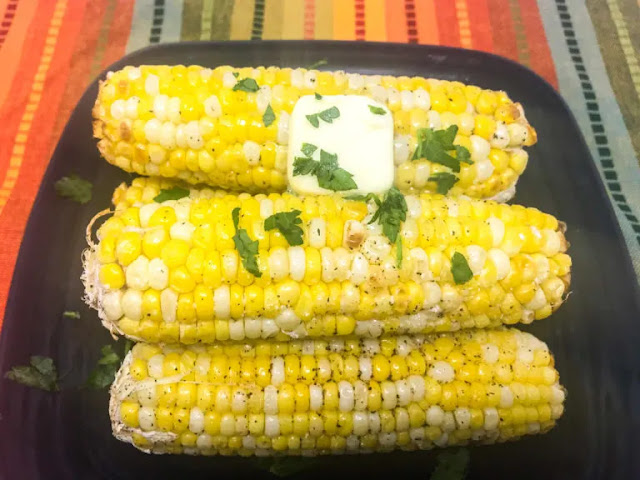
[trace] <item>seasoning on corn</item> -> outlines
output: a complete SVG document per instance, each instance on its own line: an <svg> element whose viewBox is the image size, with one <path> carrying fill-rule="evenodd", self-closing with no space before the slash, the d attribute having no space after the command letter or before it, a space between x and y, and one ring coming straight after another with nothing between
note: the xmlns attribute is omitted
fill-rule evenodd
<svg viewBox="0 0 640 480"><path fill-rule="evenodd" d="M352 201L338 196L298 197L287 194L238 195L207 189L191 189L189 197L157 203L153 201L161 190L176 187L172 182L155 178L136 178L131 186L121 185L114 193L115 214L98 229L99 242L84 253L86 299L99 313L104 325L115 333L150 342L212 343L219 341L270 338L278 339L349 335L376 337L383 334L424 333L529 322L547 317L560 306L569 289L571 263L561 222L533 208L429 195L406 195L406 218L399 230L401 255L377 222L369 223L379 210L375 202ZM232 210L240 207L239 227L258 243L256 259L260 278L247 271L235 249ZM277 213L300 211L303 245L291 246L279 230L265 230L265 220ZM462 256L473 277L456 282L456 254Z"/></svg>
<svg viewBox="0 0 640 480"><path fill-rule="evenodd" d="M261 341L250 344L170 348L138 343L125 360L112 387L109 411L115 437L149 453L182 453L204 455L314 455L424 449L476 443L491 444L549 431L563 413L565 394L547 346L531 335L512 329L466 331L428 336L363 339L355 338L283 342Z"/></svg>
<svg viewBox="0 0 640 480"><path fill-rule="evenodd" d="M450 194L504 201L512 196L516 181L527 165L528 155L522 148L536 143L536 132L527 122L521 105L512 101L504 92L487 90L454 82L414 77L398 77L271 67L247 68L220 67L211 69L195 66L129 66L119 71L109 73L101 85L93 112L95 136L101 153L111 163L127 171L252 192L283 191L288 183L286 170L290 115L299 98L305 95L364 95L388 108L394 118L394 160L396 167L395 183L402 191L443 191L442 180L451 183ZM418 146L418 130L446 131L451 125L458 128L453 144L468 149L472 164L462 163L459 173L451 173L447 167L424 158L411 159Z"/></svg>

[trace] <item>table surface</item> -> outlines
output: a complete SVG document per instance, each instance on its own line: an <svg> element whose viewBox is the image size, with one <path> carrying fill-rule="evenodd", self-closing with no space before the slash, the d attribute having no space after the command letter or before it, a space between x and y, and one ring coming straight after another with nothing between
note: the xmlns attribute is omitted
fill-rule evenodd
<svg viewBox="0 0 640 480"><path fill-rule="evenodd" d="M534 70L559 90L571 108L586 139L630 251L636 274L640 275L640 171L637 160L640 149L640 6L637 0L388 0L0 0L0 124L0 328L23 231L46 167L68 117L86 86L106 67L125 54L151 44L191 40L330 39L360 41L383 41L446 45L492 52L512 59Z"/></svg>

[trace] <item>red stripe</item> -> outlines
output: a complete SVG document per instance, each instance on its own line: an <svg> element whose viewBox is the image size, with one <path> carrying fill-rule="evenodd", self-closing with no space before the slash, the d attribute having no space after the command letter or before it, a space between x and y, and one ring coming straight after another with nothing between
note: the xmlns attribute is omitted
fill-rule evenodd
<svg viewBox="0 0 640 480"><path fill-rule="evenodd" d="M405 0L405 10L407 29L407 43L418 43L419 39L418 34L418 26L416 14L416 8L414 0Z"/></svg>
<svg viewBox="0 0 640 480"><path fill-rule="evenodd" d="M460 47L460 36L455 1L453 0L443 1L441 0L436 2L436 13L438 25L439 37L439 44L442 45Z"/></svg>
<svg viewBox="0 0 640 480"><path fill-rule="evenodd" d="M365 5L364 0L355 0L355 40L365 40Z"/></svg>
<svg viewBox="0 0 640 480"><path fill-rule="evenodd" d="M27 218L48 162L42 160L49 157L53 143L58 138L52 139L50 126L58 114L59 105L69 72L71 55L77 37L84 28L81 21L85 5L85 0L73 0L73 6L68 5L62 22L54 54L45 83L44 90L46 92L35 115L19 178L0 219L0 229L3 233L3 242L6 247L0 254L0 266L7 279L11 277ZM31 51L40 51L50 22L42 22L43 14L50 19L55 2L43 2L52 5L46 12L39 11L38 19L40 48ZM0 288L0 312L4 312L9 284L1 283ZM21 70L21 76L28 89L31 87L30 82L25 82L23 78L33 78ZM40 61L40 55L32 55L34 65Z"/></svg>
<svg viewBox="0 0 640 480"><path fill-rule="evenodd" d="M494 49L493 53L507 57L518 62L518 56L513 21L507 1L503 0L488 0L488 7L491 24L491 30L493 33L493 43Z"/></svg>
<svg viewBox="0 0 640 480"><path fill-rule="evenodd" d="M0 31L0 47L2 46L7 36L13 20L17 6L18 0L9 0L7 5L5 11L1 24L2 28Z"/></svg>
<svg viewBox="0 0 640 480"><path fill-rule="evenodd" d="M558 88L556 73L548 41L547 40L536 0L520 0L520 7L522 20L527 38L530 58L530 66L534 70L548 81L555 87Z"/></svg>
<svg viewBox="0 0 640 480"><path fill-rule="evenodd" d="M114 17L112 21L109 37L102 64L103 69L110 65L124 55L129 36L131 29L134 2L127 0L118 0Z"/></svg>
<svg viewBox="0 0 640 480"><path fill-rule="evenodd" d="M490 52L494 50L491 28L487 0L468 0L467 3L470 22L470 27L472 39L472 44L474 49Z"/></svg>
<svg viewBox="0 0 640 480"><path fill-rule="evenodd" d="M304 39L313 39L315 35L315 0L305 0L304 23Z"/></svg>

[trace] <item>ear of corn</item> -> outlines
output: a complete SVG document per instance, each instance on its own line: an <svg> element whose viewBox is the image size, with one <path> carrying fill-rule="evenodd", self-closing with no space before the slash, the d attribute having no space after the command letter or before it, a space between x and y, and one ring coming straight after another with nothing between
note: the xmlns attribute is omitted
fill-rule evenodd
<svg viewBox="0 0 640 480"><path fill-rule="evenodd" d="M173 184L164 180L137 178L130 187L122 185L113 196L117 211L98 230L99 243L86 251L84 279L89 303L96 307L105 325L113 332L148 342L210 343L219 341L270 338L278 339L352 335L374 337L384 334L425 333L534 321L548 316L561 304L568 290L571 264L562 225L553 217L532 208L428 195L406 196L409 212L400 232L402 265L397 267L397 250L382 233L379 223L367 224L375 210L373 202L350 201L338 196L299 198L288 194L234 195L220 191L192 189L188 197L159 204L150 199ZM240 225L259 246L257 261L262 275L258 278L246 271L233 242L232 209L240 208ZM275 212L301 211L303 245L291 247L279 231L264 231L264 220ZM450 261L455 253L463 254L473 275L465 284L455 284Z"/></svg>
<svg viewBox="0 0 640 480"><path fill-rule="evenodd" d="M496 443L550 430L562 414L565 394L547 346L531 335L513 330L488 330L436 335L363 340L359 339L264 342L207 347L164 348L138 343L127 357L111 389L110 414L115 436L147 452L238 455L309 455L426 449L472 443Z"/></svg>
<svg viewBox="0 0 640 480"><path fill-rule="evenodd" d="M536 143L536 131L528 124L521 106L511 101L505 92L486 90L453 82L415 77L399 77L268 67L234 69L227 66L211 69L194 66L141 66L110 73L101 84L94 110L94 133L101 153L111 163L127 171L252 192L283 191L286 187L286 158L289 116L299 96L317 93L324 95L349 94L366 95L387 105L394 115L396 183L404 191L435 191L437 186L430 178L446 171L445 167L424 159L410 160L417 143L417 131L422 128L444 129L454 124L459 128L455 143L469 149L474 165L464 164L451 194L506 200L512 195L516 181L526 167L528 156L522 147ZM233 90L237 82L254 78L256 91ZM273 110L276 120L266 126L263 117L268 105Z"/></svg>

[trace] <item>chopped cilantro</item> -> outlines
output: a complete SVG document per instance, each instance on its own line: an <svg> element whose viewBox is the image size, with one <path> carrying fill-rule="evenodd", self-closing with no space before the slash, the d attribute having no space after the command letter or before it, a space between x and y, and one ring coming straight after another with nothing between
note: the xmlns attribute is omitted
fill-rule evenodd
<svg viewBox="0 0 640 480"><path fill-rule="evenodd" d="M321 100L323 98L322 95L321 95L317 93L313 94L315 95L315 99L317 100Z"/></svg>
<svg viewBox="0 0 640 480"><path fill-rule="evenodd" d="M451 262L451 272L453 276L455 284L463 284L469 281L473 276L473 274L464 255L458 252L455 252L452 257Z"/></svg>
<svg viewBox="0 0 640 480"><path fill-rule="evenodd" d="M402 240L401 236L397 236L396 247L396 264L398 268L402 268L403 255L402 244Z"/></svg>
<svg viewBox="0 0 640 480"><path fill-rule="evenodd" d="M269 103L263 115L263 122L265 126L266 127L270 126L275 120L275 114L270 104Z"/></svg>
<svg viewBox="0 0 640 480"><path fill-rule="evenodd" d="M376 115L384 115L386 114L386 110L383 108L372 105L368 105L370 112Z"/></svg>
<svg viewBox="0 0 640 480"><path fill-rule="evenodd" d="M48 357L38 356L31 356L29 366L15 366L5 373L5 378L14 381L23 385L52 392L59 390L58 383L58 376L56 367L52 359Z"/></svg>
<svg viewBox="0 0 640 480"><path fill-rule="evenodd" d="M456 175L446 172L438 172L429 177L427 181L434 181L437 185L437 193L444 195L448 193L451 188L460 180Z"/></svg>
<svg viewBox="0 0 640 480"><path fill-rule="evenodd" d="M319 120L323 120L325 122L330 124L334 122L332 121L340 117L340 113L337 107L333 106L316 114L306 115L306 117L311 124L316 128L320 127L319 126Z"/></svg>
<svg viewBox="0 0 640 480"><path fill-rule="evenodd" d="M418 145L412 157L412 160L424 158L434 163L440 164L449 168L454 172L460 172L460 162L468 163L472 163L469 152L466 148L458 145L453 145L458 129L457 125L452 125L445 130L436 130L428 128L419 129L417 133ZM455 156L451 154L455 151Z"/></svg>
<svg viewBox="0 0 640 480"><path fill-rule="evenodd" d="M260 89L255 79L249 78L239 79L233 88L233 91L256 92Z"/></svg>
<svg viewBox="0 0 640 480"><path fill-rule="evenodd" d="M283 235L291 246L303 245L303 231L299 224L303 223L300 218L301 210L294 210L289 212L280 212L270 216L265 220L264 225L265 230L268 231L278 229Z"/></svg>
<svg viewBox="0 0 640 480"><path fill-rule="evenodd" d="M247 271L248 271L258 278L262 276L257 263L257 259L259 243L257 240L252 240L245 229L238 229L239 221L240 207L235 207L232 212L232 217L236 233L233 238L236 249L242 260L242 262Z"/></svg>
<svg viewBox="0 0 640 480"><path fill-rule="evenodd" d="M86 204L92 199L92 183L74 174L71 175L63 177L55 183L55 189L57 194L61 197L66 198L81 204Z"/></svg>
<svg viewBox="0 0 640 480"><path fill-rule="evenodd" d="M456 451L447 451L441 452L438 456L436 466L430 476L430 480L463 480L466 476L467 471L470 459L470 455L468 450L463 448Z"/></svg>
<svg viewBox="0 0 640 480"><path fill-rule="evenodd" d="M66 311L64 312L63 313L63 317L66 318L80 319L80 313L76 311Z"/></svg>
<svg viewBox="0 0 640 480"><path fill-rule="evenodd" d="M319 186L326 189L334 191L342 191L356 189L357 187L352 174L339 167L336 153L335 155L320 149L320 161L313 160L307 153L309 152L314 153L317 147L309 144L303 144L303 152L307 157L296 157L294 160L294 176L310 174L317 177Z"/></svg>
<svg viewBox="0 0 640 480"><path fill-rule="evenodd" d="M107 387L113 383L117 371L121 363L121 358L113 349L112 345L104 345L101 350L102 357L98 361L96 368L91 373L87 381L87 386L96 389L101 389Z"/></svg>
<svg viewBox="0 0 640 480"><path fill-rule="evenodd" d="M379 207L369 222L370 224L377 221L383 227L383 232L392 244L396 242L402 223L406 220L407 206L405 198L402 194L396 187L392 187L387 193L382 201L378 197L373 197Z"/></svg>
<svg viewBox="0 0 640 480"><path fill-rule="evenodd" d="M178 200L185 197L189 196L190 192L189 190L181 187L174 187L170 189L162 189L158 195L154 199L155 202L160 203L170 200Z"/></svg>
<svg viewBox="0 0 640 480"><path fill-rule="evenodd" d="M313 63L307 67L309 71L310 70L317 69L318 67L323 66L328 64L328 60L325 58L326 59L321 59Z"/></svg>

